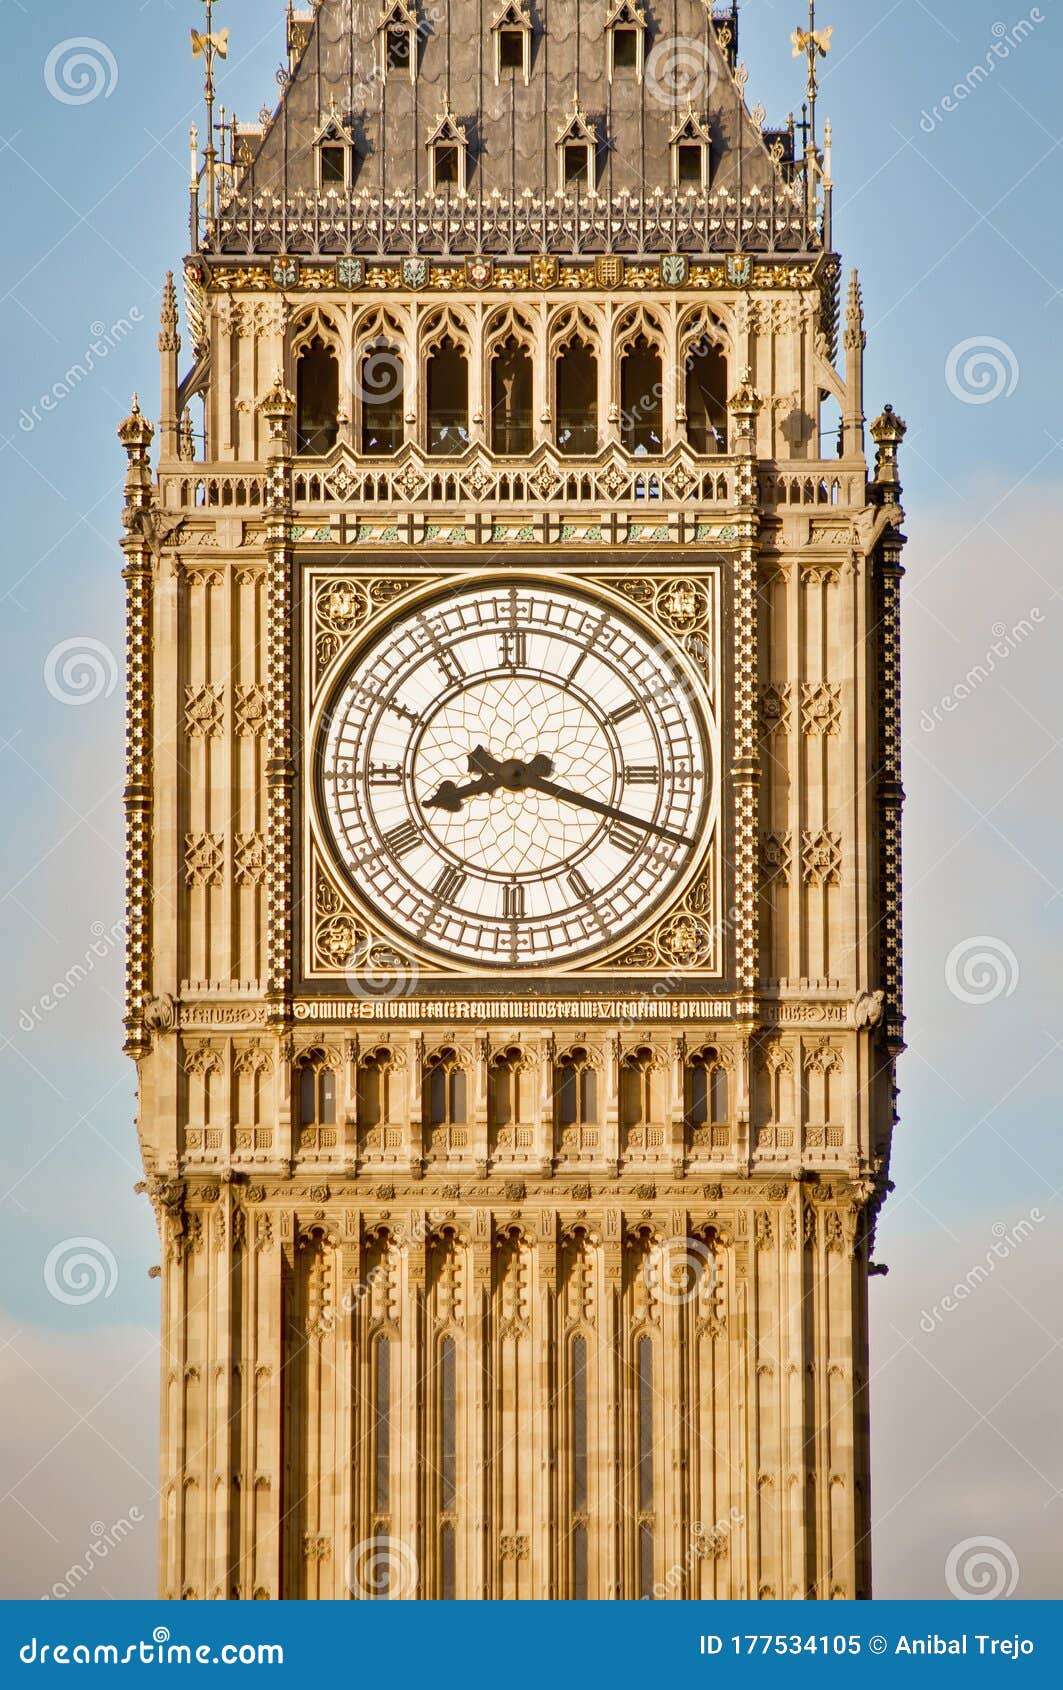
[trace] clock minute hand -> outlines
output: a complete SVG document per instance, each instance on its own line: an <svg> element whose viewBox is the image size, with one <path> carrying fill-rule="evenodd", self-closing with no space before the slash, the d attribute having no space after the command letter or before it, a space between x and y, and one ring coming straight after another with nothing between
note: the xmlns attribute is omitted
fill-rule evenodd
<svg viewBox="0 0 1063 1690"><path fill-rule="evenodd" d="M636 827L674 843L688 845L693 843L687 836L659 824L607 804L590 796L579 793L533 774L529 768L524 785L534 791L574 805L615 821Z"/></svg>

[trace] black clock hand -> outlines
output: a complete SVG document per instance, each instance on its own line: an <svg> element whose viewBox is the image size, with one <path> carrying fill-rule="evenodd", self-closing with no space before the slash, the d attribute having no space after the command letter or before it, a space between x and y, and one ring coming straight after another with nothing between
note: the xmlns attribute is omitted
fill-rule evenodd
<svg viewBox="0 0 1063 1690"><path fill-rule="evenodd" d="M443 781L438 792L429 798L424 799L424 809L429 810L450 810L452 815L457 815L466 798L480 798L480 794L496 793L502 785L502 778L497 774L484 774L478 781L470 781L467 786L456 786L454 781Z"/></svg>
<svg viewBox="0 0 1063 1690"><path fill-rule="evenodd" d="M500 761L482 747L477 747L469 758L470 772L477 770L494 779L507 790L519 791L552 774L554 765L549 757L539 754L528 763L516 760Z"/></svg>
<svg viewBox="0 0 1063 1690"><path fill-rule="evenodd" d="M520 790L519 778L513 778L513 771L527 770L537 776L549 776L553 767L550 758L540 755L527 765L513 763L502 764L482 747L478 747L468 758L470 774L479 771L480 778L460 787L451 781L443 781L435 795L423 801L426 808L440 808L455 814L459 813L466 799L484 795L491 795L501 787L511 790Z"/></svg>
<svg viewBox="0 0 1063 1690"><path fill-rule="evenodd" d="M433 796L423 800L425 808L439 808L455 814L459 813L467 799L482 795L490 795L497 791L502 783L500 776L484 775L478 780L459 787L452 781L444 781Z"/></svg>
<svg viewBox="0 0 1063 1690"><path fill-rule="evenodd" d="M634 826L674 843L689 845L694 843L684 835L643 818L557 784L547 778L553 767L550 759L540 755L527 764L516 762L501 763L481 746L469 756L470 769L477 768L496 778L501 786L513 791L531 790L583 808L612 820Z"/></svg>
<svg viewBox="0 0 1063 1690"><path fill-rule="evenodd" d="M552 760L540 754L529 763L513 760L502 762L481 746L469 755L469 772L480 771L479 779L459 788L452 782L444 782L434 797L426 801L427 807L439 807L457 814L466 798L493 793L501 788L510 792L532 791L584 809L608 819L637 828L674 843L688 845L694 843L683 834L560 785L547 778L553 771Z"/></svg>
<svg viewBox="0 0 1063 1690"><path fill-rule="evenodd" d="M689 846L694 842L683 834L631 813L609 805L588 795L581 794L551 781L529 775L523 784L526 788L587 810L612 820L641 829L656 836L677 844Z"/></svg>

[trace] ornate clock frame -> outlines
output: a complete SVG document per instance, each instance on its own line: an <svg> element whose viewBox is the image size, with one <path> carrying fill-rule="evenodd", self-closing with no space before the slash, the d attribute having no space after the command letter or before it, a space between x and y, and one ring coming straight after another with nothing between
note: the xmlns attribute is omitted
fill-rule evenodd
<svg viewBox="0 0 1063 1690"><path fill-rule="evenodd" d="M465 963L448 968L430 953L418 954L395 940L360 898L329 849L316 780L315 724L321 702L356 652L386 626L393 612L450 586L475 586L498 577L499 568L467 554L450 566L424 567L416 574L383 571L369 559L302 561L297 619L292 638L301 655L296 706L302 728L296 787L300 797L297 872L301 890L294 937L301 971L296 995L348 990L356 1002L379 991L382 978L404 983L418 994L452 993L458 982L472 997L502 996L512 984L521 995L579 990L582 982L594 992L607 977L623 990L645 990L656 981L668 992L719 994L726 970L726 925L721 917L728 822L723 772L729 765L730 733L721 717L721 641L725 564L719 556L679 572L665 559L644 562L636 575L623 561L607 557L556 559L506 559L505 578L580 588L621 610L644 631L663 641L696 675L713 755L711 821L703 846L667 909L657 909L637 932L590 961L549 969L495 969L487 973Z"/></svg>

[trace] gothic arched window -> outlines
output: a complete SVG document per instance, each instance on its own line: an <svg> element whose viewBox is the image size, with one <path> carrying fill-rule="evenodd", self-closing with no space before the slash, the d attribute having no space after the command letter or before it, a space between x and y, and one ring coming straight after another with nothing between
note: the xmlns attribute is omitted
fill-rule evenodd
<svg viewBox="0 0 1063 1690"><path fill-rule="evenodd" d="M467 1119L467 1077L456 1051L451 1047L445 1047L427 1058L424 1082L429 1126L465 1125Z"/></svg>
<svg viewBox="0 0 1063 1690"><path fill-rule="evenodd" d="M358 1125L364 1128L372 1128L390 1120L390 1093L391 1051L386 1047L380 1047L362 1059L358 1071L357 1107Z"/></svg>
<svg viewBox="0 0 1063 1690"><path fill-rule="evenodd" d="M532 360L526 347L512 335L497 347L491 360L491 445L494 452L507 456L523 455L531 451L533 442L533 375Z"/></svg>
<svg viewBox="0 0 1063 1690"><path fill-rule="evenodd" d="M507 1126L521 1122L523 1056L521 1050L514 1046L498 1053L491 1060L488 1077L489 1091L489 1115L491 1124L495 1126Z"/></svg>
<svg viewBox="0 0 1063 1690"><path fill-rule="evenodd" d="M573 1126L596 1125L598 1121L598 1076L586 1047L575 1047L570 1051L563 1053L558 1059L555 1079L558 1125L563 1128Z"/></svg>
<svg viewBox="0 0 1063 1690"><path fill-rule="evenodd" d="M309 1051L301 1058L297 1070L297 1114L299 1127L311 1127L336 1124L336 1075L327 1064L324 1051Z"/></svg>
<svg viewBox="0 0 1063 1690"><path fill-rule="evenodd" d="M409 0L394 0L383 13L378 24L378 69L381 79L407 76L414 81L417 69L418 25L415 7Z"/></svg>
<svg viewBox="0 0 1063 1690"><path fill-rule="evenodd" d="M453 1600L457 1597L455 1526L458 1493L457 1432L457 1353L454 1336L445 1334L439 1346L438 1392L439 1440L438 1444L440 1533L440 1595L443 1600Z"/></svg>
<svg viewBox="0 0 1063 1690"><path fill-rule="evenodd" d="M595 193L597 185L596 159L598 138L577 100L573 115L557 136L558 174L558 190L564 193Z"/></svg>
<svg viewBox="0 0 1063 1690"><path fill-rule="evenodd" d="M728 369L726 355L704 335L689 346L685 361L685 401L687 417L687 440L698 455L709 455L727 450L727 425Z"/></svg>
<svg viewBox="0 0 1063 1690"><path fill-rule="evenodd" d="M598 363L592 347L578 337L560 348L555 359L556 418L555 435L557 448L568 456L593 456L598 450Z"/></svg>
<svg viewBox="0 0 1063 1690"><path fill-rule="evenodd" d="M390 1508L391 1441L390 1434L391 1394L391 1343L388 1335L380 1335L373 1346L373 1460L372 1464L373 1484L373 1507L378 1514L388 1515Z"/></svg>
<svg viewBox="0 0 1063 1690"><path fill-rule="evenodd" d="M358 367L358 396L361 406L361 451L368 456L391 456L400 449L404 440L405 373L400 347L386 339L380 338L365 346L360 355Z"/></svg>
<svg viewBox="0 0 1063 1690"><path fill-rule="evenodd" d="M690 108L684 119L673 132L670 140L673 187L679 192L703 190L709 186L711 163L711 138L707 123Z"/></svg>
<svg viewBox="0 0 1063 1690"><path fill-rule="evenodd" d="M448 335L429 354L426 374L428 415L427 444L429 453L440 456L456 455L465 451L469 444L469 391L468 362L464 351Z"/></svg>
<svg viewBox="0 0 1063 1690"><path fill-rule="evenodd" d="M660 352L641 334L626 348L621 361L621 437L625 450L634 455L651 455L661 453L663 445L663 369Z"/></svg>
<svg viewBox="0 0 1063 1690"><path fill-rule="evenodd" d="M727 1124L730 1120L730 1088L727 1070L714 1049L705 1049L692 1056L687 1064L687 1109L689 1126L696 1127Z"/></svg>
<svg viewBox="0 0 1063 1690"><path fill-rule="evenodd" d="M643 7L634 0L618 0L613 6L606 25L609 41L609 69L610 79L633 75L641 79L643 73L647 24Z"/></svg>
<svg viewBox="0 0 1063 1690"><path fill-rule="evenodd" d="M572 1598L585 1601L588 1597L588 1524L589 1486L587 1364L587 1343L585 1337L578 1335L572 1339L570 1354L571 1372L571 1500L572 1522Z"/></svg>
<svg viewBox="0 0 1063 1690"><path fill-rule="evenodd" d="M533 30L531 17L525 0L510 0L497 15L491 26L495 44L495 82L500 82L504 76L520 74L526 85L530 79Z"/></svg>
<svg viewBox="0 0 1063 1690"><path fill-rule="evenodd" d="M621 1063L619 1083L621 1125L625 1127L635 1127L647 1124L652 1118L652 1078L654 1062L653 1052L647 1046L625 1053Z"/></svg>
<svg viewBox="0 0 1063 1690"><path fill-rule="evenodd" d="M432 194L451 187L464 196L468 186L469 150L466 128L457 122L450 110L449 96L444 95L444 109L428 139L430 175L429 188Z"/></svg>
<svg viewBox="0 0 1063 1690"><path fill-rule="evenodd" d="M654 1582L654 1533L652 1516L654 1505L654 1375L653 1342L648 1336L641 1336L636 1343L636 1406L637 1440L636 1482L639 1519L639 1596L643 1599L652 1598Z"/></svg>
<svg viewBox="0 0 1063 1690"><path fill-rule="evenodd" d="M331 451L336 444L339 428L339 365L334 352L319 336L315 336L301 351L298 358L296 379L297 409L296 451L300 455L322 456Z"/></svg>

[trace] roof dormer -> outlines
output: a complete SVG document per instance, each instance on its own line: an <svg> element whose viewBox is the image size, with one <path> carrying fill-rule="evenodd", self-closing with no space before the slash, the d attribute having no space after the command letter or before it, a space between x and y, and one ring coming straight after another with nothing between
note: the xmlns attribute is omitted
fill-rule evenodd
<svg viewBox="0 0 1063 1690"><path fill-rule="evenodd" d="M329 115L314 138L314 148L317 158L317 178L319 191L323 193L332 191L341 193L350 188L354 173L355 147L353 134L341 118L333 102Z"/></svg>
<svg viewBox="0 0 1063 1690"><path fill-rule="evenodd" d="M430 173L430 192L436 193L446 190L452 190L464 196L467 192L469 147L466 128L457 122L450 108L449 95L445 93L443 109L427 139Z"/></svg>
<svg viewBox="0 0 1063 1690"><path fill-rule="evenodd" d="M695 191L708 188L710 181L711 153L711 137L706 120L689 107L686 115L673 131L670 139L672 186L677 191Z"/></svg>
<svg viewBox="0 0 1063 1690"><path fill-rule="evenodd" d="M378 73L383 81L407 75L411 81L416 81L419 37L420 33L415 0L393 0L383 11L377 25L378 59Z"/></svg>
<svg viewBox="0 0 1063 1690"><path fill-rule="evenodd" d="M641 82L644 73L646 41L648 25L643 6L635 0L612 0L605 26L609 44L609 81L632 76Z"/></svg>
<svg viewBox="0 0 1063 1690"><path fill-rule="evenodd" d="M509 75L521 75L526 86L530 82L533 34L532 20L525 0L510 0L500 10L492 22L491 29L494 42L494 60L496 84Z"/></svg>
<svg viewBox="0 0 1063 1690"><path fill-rule="evenodd" d="M577 99L572 115L557 135L558 191L562 193L595 193L597 182L597 160L598 136Z"/></svg>

